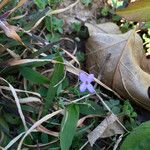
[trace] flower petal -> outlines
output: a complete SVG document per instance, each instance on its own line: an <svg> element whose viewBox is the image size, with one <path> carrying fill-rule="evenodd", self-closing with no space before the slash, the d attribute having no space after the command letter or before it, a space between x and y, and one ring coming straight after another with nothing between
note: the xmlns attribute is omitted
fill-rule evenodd
<svg viewBox="0 0 150 150"><path fill-rule="evenodd" d="M89 74L87 80L89 83L93 82L94 80L94 74Z"/></svg>
<svg viewBox="0 0 150 150"><path fill-rule="evenodd" d="M86 87L90 93L94 93L95 91L93 86L91 85L93 84L89 84L87 85L86 86Z"/></svg>
<svg viewBox="0 0 150 150"><path fill-rule="evenodd" d="M85 91L87 87L86 83L83 82L80 86L80 92L84 92Z"/></svg>
<svg viewBox="0 0 150 150"><path fill-rule="evenodd" d="M84 73L83 71L79 73L79 78L82 82L86 82L87 81L87 77L88 77L85 72Z"/></svg>

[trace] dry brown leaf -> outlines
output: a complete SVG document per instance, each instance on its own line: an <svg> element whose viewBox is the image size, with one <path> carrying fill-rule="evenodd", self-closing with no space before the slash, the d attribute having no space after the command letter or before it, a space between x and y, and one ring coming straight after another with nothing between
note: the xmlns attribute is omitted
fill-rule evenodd
<svg viewBox="0 0 150 150"><path fill-rule="evenodd" d="M0 4L0 9L10 1L8 0L3 0Z"/></svg>
<svg viewBox="0 0 150 150"><path fill-rule="evenodd" d="M10 25L6 22L2 21L0 21L0 27L8 37L13 39L23 44L22 40L21 39L17 33L16 34L17 27Z"/></svg>
<svg viewBox="0 0 150 150"><path fill-rule="evenodd" d="M88 139L90 143L91 146L93 146L93 145L96 141L99 138L103 138L112 136L118 134L123 134L124 132L124 130L121 125L118 124L117 120L118 120L117 116L116 116L112 114L111 115L106 117L93 131L88 134Z"/></svg>
<svg viewBox="0 0 150 150"><path fill-rule="evenodd" d="M103 64L104 58L105 60L109 54L110 56L109 60L106 63L101 75L101 78L102 82L111 88L119 94L126 99L130 99L144 107L150 110L150 99L148 95L148 91L150 84L150 75L143 68L143 67L141 69L141 62L145 56L144 52L143 47L142 39L140 37L135 31L135 30L128 31L127 33L123 34L119 33L112 29L109 23L105 23L107 24L101 24L98 26L89 26L90 31L90 35L91 35L87 42L87 51L86 49L87 57L87 65L90 71L94 73L95 75L99 75L101 69ZM143 66L144 67L146 63L145 62Z"/></svg>

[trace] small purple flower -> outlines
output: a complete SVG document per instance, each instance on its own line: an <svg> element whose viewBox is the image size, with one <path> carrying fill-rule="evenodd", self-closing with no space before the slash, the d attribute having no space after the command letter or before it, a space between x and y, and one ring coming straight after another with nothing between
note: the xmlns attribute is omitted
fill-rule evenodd
<svg viewBox="0 0 150 150"><path fill-rule="evenodd" d="M90 93L94 93L95 90L94 89L93 85L90 83L94 81L94 75L92 74L87 75L85 72L80 72L79 77L79 78L82 83L80 85L80 92L83 92L87 89Z"/></svg>

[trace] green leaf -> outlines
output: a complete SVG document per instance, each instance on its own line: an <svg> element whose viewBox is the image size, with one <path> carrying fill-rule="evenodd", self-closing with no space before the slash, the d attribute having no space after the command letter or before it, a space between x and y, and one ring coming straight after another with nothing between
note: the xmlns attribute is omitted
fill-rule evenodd
<svg viewBox="0 0 150 150"><path fill-rule="evenodd" d="M129 4L127 8L121 10L117 10L116 13L121 16L128 20L135 21L149 21L150 19L150 1L146 0L140 0L142 1L137 1Z"/></svg>
<svg viewBox="0 0 150 150"><path fill-rule="evenodd" d="M148 28L150 28L150 21L149 21L145 23L145 27Z"/></svg>
<svg viewBox="0 0 150 150"><path fill-rule="evenodd" d="M9 127L6 121L1 117L0 118L0 131L5 131L3 132L9 133Z"/></svg>
<svg viewBox="0 0 150 150"><path fill-rule="evenodd" d="M40 9L44 9L46 5L48 2L47 0L34 0L35 3Z"/></svg>
<svg viewBox="0 0 150 150"><path fill-rule="evenodd" d="M55 63L54 71L50 80L50 84L48 89L47 96L45 100L45 106L44 113L47 113L49 108L50 108L53 101L57 93L57 92L59 85L58 83L63 79L64 73L64 67L63 60L59 53L57 53L55 57L55 60L59 62L61 62L56 64Z"/></svg>
<svg viewBox="0 0 150 150"><path fill-rule="evenodd" d="M95 102L88 100L87 99L86 103L81 104L79 105L80 111L80 113L86 115L104 115L105 113L104 109L102 108L104 107L102 107Z"/></svg>
<svg viewBox="0 0 150 150"><path fill-rule="evenodd" d="M5 113L4 116L5 119L9 124L16 125L20 123L20 121L19 117L14 115L15 114Z"/></svg>
<svg viewBox="0 0 150 150"><path fill-rule="evenodd" d="M21 67L20 69L20 73L24 76L23 77L30 81L34 83L41 84L50 82L48 81L50 80L46 77L40 74L39 72L35 71L28 67Z"/></svg>
<svg viewBox="0 0 150 150"><path fill-rule="evenodd" d="M126 138L121 146L120 150L149 150L150 148L149 140L150 138L150 121L149 121L147 122L146 122L142 124L138 127L133 130ZM144 141L144 145L143 143Z"/></svg>
<svg viewBox="0 0 150 150"><path fill-rule="evenodd" d="M55 31L56 32L63 33L63 28L62 30L63 23L63 19L59 19L54 16L50 17L46 17L46 23L45 21L46 27L46 29L50 32Z"/></svg>
<svg viewBox="0 0 150 150"><path fill-rule="evenodd" d="M80 1L84 4L83 5L87 6L91 4L92 2L92 0L82 0Z"/></svg>
<svg viewBox="0 0 150 150"><path fill-rule="evenodd" d="M73 138L75 134L77 122L79 118L79 109L78 105L74 104L72 104L68 106L65 112L65 114L63 118L61 126L60 139L61 150L69 150L70 147L72 143Z"/></svg>

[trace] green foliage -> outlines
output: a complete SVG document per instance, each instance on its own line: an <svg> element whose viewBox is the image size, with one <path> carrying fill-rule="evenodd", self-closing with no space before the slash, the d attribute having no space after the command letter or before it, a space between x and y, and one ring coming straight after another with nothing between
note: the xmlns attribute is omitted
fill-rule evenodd
<svg viewBox="0 0 150 150"><path fill-rule="evenodd" d="M84 53L80 51L76 53L76 56L79 62L84 62L85 60L85 53Z"/></svg>
<svg viewBox="0 0 150 150"><path fill-rule="evenodd" d="M121 107L120 102L119 100L110 99L109 101L105 101L105 102L108 106L113 112L113 113L118 114L121 112L121 108L120 105Z"/></svg>
<svg viewBox="0 0 150 150"><path fill-rule="evenodd" d="M149 121L147 122L146 122L142 124L138 127L133 130L126 138L120 148L120 150L149 150L150 148L149 139L150 141L150 121Z"/></svg>
<svg viewBox="0 0 150 150"><path fill-rule="evenodd" d="M105 113L102 107L95 102L88 100L86 102L79 105L80 113L86 115L104 115Z"/></svg>
<svg viewBox="0 0 150 150"><path fill-rule="evenodd" d="M20 72L23 76L24 77L28 80L34 83L41 84L48 83L49 81L50 80L46 77L42 75L36 71L35 71L28 67L21 67L20 70Z"/></svg>
<svg viewBox="0 0 150 150"><path fill-rule="evenodd" d="M128 102L130 101L125 101L123 107L122 106L122 111L121 115L123 115L129 119L125 120L125 125L128 130L131 130L137 126L137 120L136 122L137 114L134 110L130 103Z"/></svg>
<svg viewBox="0 0 150 150"><path fill-rule="evenodd" d="M81 23L79 22L75 22L71 24L72 30L78 33L81 29Z"/></svg>
<svg viewBox="0 0 150 150"><path fill-rule="evenodd" d="M146 33L142 34L144 35L142 36L145 42L144 44L146 48L146 51L149 52L150 52L150 28L148 28L148 31L146 35ZM144 26L149 27L150 25L149 23L148 23Z"/></svg>
<svg viewBox="0 0 150 150"><path fill-rule="evenodd" d="M144 26L147 28L150 28L150 21L146 21L148 22L145 22Z"/></svg>
<svg viewBox="0 0 150 150"><path fill-rule="evenodd" d="M45 9L46 5L50 5L53 9L54 8L61 2L63 1L61 0L34 0L34 3L41 9Z"/></svg>
<svg viewBox="0 0 150 150"><path fill-rule="evenodd" d="M49 32L50 33L46 34L46 39L51 42L58 41L60 39L61 35L59 35L63 33L63 28L62 30L63 24L63 20L58 18L54 16L50 17L46 17L46 23L45 21L46 28Z"/></svg>
<svg viewBox="0 0 150 150"><path fill-rule="evenodd" d="M69 105L66 109L61 125L60 140L60 142L61 150L69 150L69 148L71 145L73 138L75 134L77 122L79 117L79 109L78 105L74 104L70 104L72 105Z"/></svg>
<svg viewBox="0 0 150 150"><path fill-rule="evenodd" d="M45 9L45 7L48 3L48 0L34 0L35 4L41 9Z"/></svg>
<svg viewBox="0 0 150 150"><path fill-rule="evenodd" d="M122 109L122 113L130 118L134 118L138 116L137 115L133 108L129 102L130 101L125 101Z"/></svg>
<svg viewBox="0 0 150 150"><path fill-rule="evenodd" d="M58 83L63 79L64 73L64 69L63 60L61 56L60 56L58 52L55 57L55 60L59 62L60 63L55 64L54 69L52 76L50 80L50 83L48 88L47 95L45 99L45 103L44 114L46 114L47 113L49 108L50 108L53 101L54 100L57 93L58 88L61 83Z"/></svg>
<svg viewBox="0 0 150 150"><path fill-rule="evenodd" d="M106 6L105 6L100 10L100 14L105 17L106 16L109 14L109 8Z"/></svg>
<svg viewBox="0 0 150 150"><path fill-rule="evenodd" d="M89 6L92 2L92 0L82 0L80 1L84 4L82 5Z"/></svg>
<svg viewBox="0 0 150 150"><path fill-rule="evenodd" d="M61 35L57 33L53 34L47 34L46 37L47 41L51 42L55 42L59 40L61 37Z"/></svg>
<svg viewBox="0 0 150 150"><path fill-rule="evenodd" d="M128 4L129 0L122 0L124 1L116 0L112 0L113 7L116 8L123 8Z"/></svg>
<svg viewBox="0 0 150 150"><path fill-rule="evenodd" d="M130 30L128 29L132 28L132 25L130 22L127 21L125 22L120 26L120 30L124 33L128 31ZM130 27L130 26L131 26L131 27Z"/></svg>
<svg viewBox="0 0 150 150"><path fill-rule="evenodd" d="M63 29L62 28L63 24L63 20L61 19L56 18L58 17L53 16L51 17L46 17L46 29L50 32L54 32L63 33Z"/></svg>

